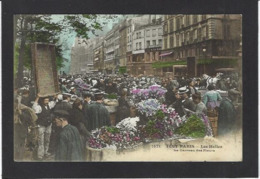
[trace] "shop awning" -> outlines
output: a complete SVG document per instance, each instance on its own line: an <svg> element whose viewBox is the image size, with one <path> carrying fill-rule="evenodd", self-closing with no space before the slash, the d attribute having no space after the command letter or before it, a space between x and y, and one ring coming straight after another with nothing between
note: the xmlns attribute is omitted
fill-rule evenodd
<svg viewBox="0 0 260 179"><path fill-rule="evenodd" d="M174 52L167 52L169 53L164 53L159 55L160 57L167 56L173 53Z"/></svg>

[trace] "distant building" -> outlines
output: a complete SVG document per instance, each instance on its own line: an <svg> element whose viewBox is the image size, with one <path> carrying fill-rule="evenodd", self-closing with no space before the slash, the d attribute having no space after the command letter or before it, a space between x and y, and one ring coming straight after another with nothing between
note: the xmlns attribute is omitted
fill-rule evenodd
<svg viewBox="0 0 260 179"><path fill-rule="evenodd" d="M113 25L113 29L109 31L105 37L104 48L104 55L105 53L104 64L105 72L108 74L110 74L118 72L119 66L119 26L118 24L114 26Z"/></svg>
<svg viewBox="0 0 260 179"><path fill-rule="evenodd" d="M170 72L177 76L180 75L198 76L204 73L215 75L215 68L226 67L233 67L238 59L236 51L239 49L240 35L242 34L241 27L242 22L240 15L198 15L186 15L181 14L177 15L164 15L163 47L160 60L165 63L161 69L162 74ZM178 69L173 67L176 65L187 65L187 68Z"/></svg>
<svg viewBox="0 0 260 179"><path fill-rule="evenodd" d="M98 38L97 44L95 46L93 50L94 50L94 57L93 66L95 71L104 72L104 39L105 38L102 37Z"/></svg>
<svg viewBox="0 0 260 179"><path fill-rule="evenodd" d="M127 48L127 20L125 19L124 21L120 23L119 32L120 36L119 41L119 73L122 74L127 72L126 65L127 60L126 56Z"/></svg>
<svg viewBox="0 0 260 179"><path fill-rule="evenodd" d="M127 67L128 73L129 73L136 76L141 75L153 75L154 73L154 69L153 71L152 65L154 62L159 60L159 55L162 45L162 22L161 18L157 19L151 19L151 16L148 16L148 19L145 20L143 25L138 24L134 24L132 33L129 32L128 38L129 46L128 44L127 63Z"/></svg>
<svg viewBox="0 0 260 179"><path fill-rule="evenodd" d="M96 42L96 38L91 39L87 40L76 38L71 50L71 63L70 74L81 74L88 73L92 71L93 71L93 60L94 56L93 52L93 48Z"/></svg>

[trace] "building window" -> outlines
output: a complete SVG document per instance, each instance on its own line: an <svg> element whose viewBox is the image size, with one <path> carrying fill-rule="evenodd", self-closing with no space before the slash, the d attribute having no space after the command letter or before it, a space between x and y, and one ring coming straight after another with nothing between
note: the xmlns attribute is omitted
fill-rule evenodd
<svg viewBox="0 0 260 179"><path fill-rule="evenodd" d="M168 32L168 27L167 23L165 24L164 25L164 33L167 34Z"/></svg>
<svg viewBox="0 0 260 179"><path fill-rule="evenodd" d="M202 37L205 38L207 37L207 29L205 25L203 28L202 26Z"/></svg>
<svg viewBox="0 0 260 179"><path fill-rule="evenodd" d="M142 49L142 44L143 43L139 42L139 49Z"/></svg>
<svg viewBox="0 0 260 179"><path fill-rule="evenodd" d="M153 46L157 45L156 44L156 40L151 41L153 42Z"/></svg>
<svg viewBox="0 0 260 179"><path fill-rule="evenodd" d="M150 30L147 30L146 33L146 37L150 37Z"/></svg>
<svg viewBox="0 0 260 179"><path fill-rule="evenodd" d="M186 32L185 35L185 42L188 42L189 40L189 32Z"/></svg>
<svg viewBox="0 0 260 179"><path fill-rule="evenodd" d="M201 38L201 28L199 28L198 31L198 39L200 42Z"/></svg>
<svg viewBox="0 0 260 179"><path fill-rule="evenodd" d="M190 16L188 15L186 15L186 26L189 26L190 24Z"/></svg>
<svg viewBox="0 0 260 179"><path fill-rule="evenodd" d="M147 47L148 49L150 45L150 41L147 41Z"/></svg>
<svg viewBox="0 0 260 179"><path fill-rule="evenodd" d="M167 49L167 45L168 41L167 43L167 37L165 37L164 40L164 49Z"/></svg>
<svg viewBox="0 0 260 179"><path fill-rule="evenodd" d="M136 43L136 50L138 50L138 43Z"/></svg>
<svg viewBox="0 0 260 179"><path fill-rule="evenodd" d="M173 32L173 19L171 19L170 22L170 32Z"/></svg>
<svg viewBox="0 0 260 179"><path fill-rule="evenodd" d="M176 47L180 46L179 45L179 35L176 35Z"/></svg>
<svg viewBox="0 0 260 179"><path fill-rule="evenodd" d="M180 19L178 18L176 18L176 30L179 30L180 28Z"/></svg>
<svg viewBox="0 0 260 179"><path fill-rule="evenodd" d="M198 16L197 15L193 15L193 24L197 23L198 21Z"/></svg>
<svg viewBox="0 0 260 179"><path fill-rule="evenodd" d="M198 39L197 38L197 29L195 29L193 33L194 37L194 40Z"/></svg>
<svg viewBox="0 0 260 179"><path fill-rule="evenodd" d="M189 42L193 42L193 31L191 31L189 35Z"/></svg>
<svg viewBox="0 0 260 179"><path fill-rule="evenodd" d="M155 37L156 35L156 29L153 29L152 32L152 37Z"/></svg>
<svg viewBox="0 0 260 179"><path fill-rule="evenodd" d="M202 15L202 20L206 20L206 15Z"/></svg>
<svg viewBox="0 0 260 179"><path fill-rule="evenodd" d="M170 36L170 48L173 48L174 39L173 36Z"/></svg>
<svg viewBox="0 0 260 179"><path fill-rule="evenodd" d="M162 44L162 39L159 39L158 42L161 47Z"/></svg>
<svg viewBox="0 0 260 179"><path fill-rule="evenodd" d="M163 35L163 33L162 28L159 28L158 31L158 35Z"/></svg>

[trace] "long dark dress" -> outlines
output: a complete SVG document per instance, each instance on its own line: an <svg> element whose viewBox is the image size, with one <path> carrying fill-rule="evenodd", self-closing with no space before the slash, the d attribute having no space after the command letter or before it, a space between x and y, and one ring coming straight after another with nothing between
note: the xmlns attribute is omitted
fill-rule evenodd
<svg viewBox="0 0 260 179"><path fill-rule="evenodd" d="M88 133L87 128L86 120L84 119L84 115L83 111L78 108L73 108L71 112L71 117L69 121L70 123L71 124L76 127L79 131L80 135L84 136L85 137L89 135L89 131Z"/></svg>
<svg viewBox="0 0 260 179"><path fill-rule="evenodd" d="M59 135L56 152L55 156L55 160L60 161L82 161L84 158L82 148L82 143L80 139L80 135L76 127L73 126L69 124L62 128L62 130Z"/></svg>
<svg viewBox="0 0 260 179"><path fill-rule="evenodd" d="M220 104L219 109L218 126L218 135L223 135L233 130L236 126L236 122L237 118L236 115L237 113L234 106L231 101L232 100L226 99L224 99Z"/></svg>
<svg viewBox="0 0 260 179"><path fill-rule="evenodd" d="M92 103L94 104L90 104L88 107L87 113L88 129L90 131L94 129L99 128L103 126L111 124L110 123L110 119L108 110L107 110L103 104L99 103Z"/></svg>

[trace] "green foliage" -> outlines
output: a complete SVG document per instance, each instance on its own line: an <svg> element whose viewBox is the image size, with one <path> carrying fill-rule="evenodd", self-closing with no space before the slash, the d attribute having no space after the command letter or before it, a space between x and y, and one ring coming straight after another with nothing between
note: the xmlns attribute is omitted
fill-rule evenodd
<svg viewBox="0 0 260 179"><path fill-rule="evenodd" d="M109 94L105 97L108 99L117 99L117 95L115 94Z"/></svg>
<svg viewBox="0 0 260 179"><path fill-rule="evenodd" d="M148 135L150 137L154 135L155 134L160 132L158 128L157 130L156 126L155 128L156 122L155 120L149 120L146 125L144 129L147 136Z"/></svg>
<svg viewBox="0 0 260 179"><path fill-rule="evenodd" d="M155 68L171 67L174 65L187 65L187 62L183 60L184 61L180 61L166 62L156 62L152 64L152 67Z"/></svg>
<svg viewBox="0 0 260 179"><path fill-rule="evenodd" d="M102 24L98 20L100 15L82 14L72 15L60 16L58 20L53 20L53 17L50 15L44 14L46 15L16 15L15 18L17 24L15 28L15 37L14 41L16 42L17 39L25 39L26 44L24 52L24 58L22 58L24 66L30 69L31 67L31 51L30 44L36 42L41 42L55 45L56 55L56 62L58 69L62 67L64 59L62 56L62 45L60 39L60 34L74 31L78 37L85 39L89 39L88 33L91 33L95 35L96 30L102 30ZM14 51L15 54L14 59L14 73L16 73L18 68L17 67L19 64L18 59L19 61L19 50L20 46L17 46ZM115 17L111 17L110 21ZM22 76L20 76L21 81ZM104 24L108 22L104 22Z"/></svg>
<svg viewBox="0 0 260 179"><path fill-rule="evenodd" d="M120 129L112 126L110 127L106 127L106 130L111 133L113 134L121 132L120 131Z"/></svg>
<svg viewBox="0 0 260 179"><path fill-rule="evenodd" d="M119 74L123 74L127 72L127 70L126 66L122 67L119 67Z"/></svg>
<svg viewBox="0 0 260 179"><path fill-rule="evenodd" d="M237 65L237 63L238 59L213 59L215 60L211 59L198 59L198 63L196 64L204 65L202 64L208 65L206 64L220 65L225 67L226 66L233 66Z"/></svg>
<svg viewBox="0 0 260 179"><path fill-rule="evenodd" d="M155 118L162 119L166 116L165 115L162 110L158 110L155 115L157 117Z"/></svg>
<svg viewBox="0 0 260 179"><path fill-rule="evenodd" d="M190 137L197 138L201 138L205 136L206 134L206 128L204 124L200 118L195 115L192 115L187 121L186 123L185 123L181 126L175 130L175 134L178 134Z"/></svg>

